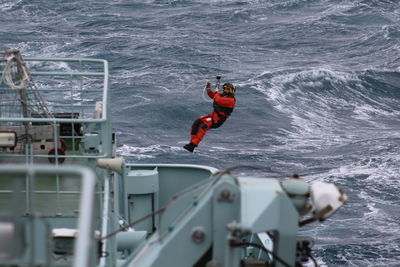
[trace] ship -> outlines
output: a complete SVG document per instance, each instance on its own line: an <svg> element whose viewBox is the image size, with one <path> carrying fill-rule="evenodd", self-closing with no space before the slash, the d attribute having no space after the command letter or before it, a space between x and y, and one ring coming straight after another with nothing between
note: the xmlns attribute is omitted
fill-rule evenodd
<svg viewBox="0 0 400 267"><path fill-rule="evenodd" d="M338 210L347 200L347 194L335 185L323 182L310 183L297 174L284 174L262 166L233 166L225 169L193 164L140 164L130 163L116 154L118 138L112 130L110 106L110 80L107 60L87 58L46 58L24 57L19 50L11 49L0 53L0 208L0 266L164 266L228 267L251 266L316 266L317 262L312 255L313 238L300 235L300 228L310 223L322 223ZM241 169L251 169L255 174L248 176L235 174Z"/></svg>

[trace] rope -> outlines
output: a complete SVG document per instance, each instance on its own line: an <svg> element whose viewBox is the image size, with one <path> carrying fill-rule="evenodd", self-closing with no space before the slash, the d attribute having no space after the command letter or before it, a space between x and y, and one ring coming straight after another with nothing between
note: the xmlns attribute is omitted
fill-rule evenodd
<svg viewBox="0 0 400 267"><path fill-rule="evenodd" d="M207 102L213 102L213 99L209 98L207 92L206 85L203 89L202 96L204 101ZM207 94L207 98L206 96Z"/></svg>
<svg viewBox="0 0 400 267"><path fill-rule="evenodd" d="M19 92L20 96L19 100L26 111L29 110L37 113L41 117L49 118L53 118L53 116L46 105L44 100L35 84L33 83L31 75L29 69L26 64L21 55L19 50L14 49L12 50L8 50L0 53L4 55L5 66L0 80L0 84L4 81L10 88ZM27 87L29 87L33 100L28 94ZM24 117L26 117L30 114L24 114ZM14 82L15 79L19 82ZM34 108L35 106L37 109L36 111Z"/></svg>
<svg viewBox="0 0 400 267"><path fill-rule="evenodd" d="M222 61L221 50L222 45L218 45L217 47L218 55L217 53L218 63L218 68L220 72L222 69ZM202 97L205 102L213 102L213 99L211 99L208 97L206 87L204 87L202 93ZM221 75L218 74L216 77L216 86L215 90L216 92L220 91L220 81ZM221 3L220 1L217 5L218 9L218 17L221 18L222 14L222 10ZM217 33L217 37L214 38L216 38L221 35L219 35ZM213 31L216 32L218 31Z"/></svg>
<svg viewBox="0 0 400 267"><path fill-rule="evenodd" d="M9 87L16 90L21 90L25 88L28 81L30 81L30 77L29 72L26 66L19 53L15 50L10 50L6 55L5 59L6 61L1 80L4 80ZM13 79L15 76L16 78L19 74L19 83L15 83Z"/></svg>
<svg viewBox="0 0 400 267"><path fill-rule="evenodd" d="M221 54L223 47L224 43L217 46L218 54L218 58L219 70L222 71L222 54ZM218 7L218 18L221 19L222 19L222 1L220 1L217 3ZM219 32L217 36L219 36L221 39L221 35ZM221 25L221 23L218 23L218 25ZM217 32L216 30L215 32Z"/></svg>

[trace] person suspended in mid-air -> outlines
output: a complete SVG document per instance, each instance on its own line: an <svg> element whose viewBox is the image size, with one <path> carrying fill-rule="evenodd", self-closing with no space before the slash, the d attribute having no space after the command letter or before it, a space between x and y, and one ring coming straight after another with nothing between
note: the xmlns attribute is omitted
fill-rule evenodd
<svg viewBox="0 0 400 267"><path fill-rule="evenodd" d="M207 131L211 129L220 127L232 113L235 106L236 100L234 95L236 90L235 86L230 83L224 83L223 88L222 94L218 92L219 87L218 86L215 92L211 90L211 85L208 81L206 85L206 90L208 95L213 101L213 112L207 115L202 116L195 120L191 128L190 143L183 145L185 149L191 152L197 147L204 137ZM218 82L219 80L219 76L217 76Z"/></svg>

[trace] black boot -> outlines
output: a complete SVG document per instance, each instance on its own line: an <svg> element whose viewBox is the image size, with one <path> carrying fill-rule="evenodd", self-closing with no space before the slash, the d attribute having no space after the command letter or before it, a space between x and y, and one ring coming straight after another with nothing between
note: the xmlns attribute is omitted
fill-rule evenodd
<svg viewBox="0 0 400 267"><path fill-rule="evenodd" d="M198 146L196 145L191 142L187 144L182 147L191 152L193 152L195 148L196 147Z"/></svg>

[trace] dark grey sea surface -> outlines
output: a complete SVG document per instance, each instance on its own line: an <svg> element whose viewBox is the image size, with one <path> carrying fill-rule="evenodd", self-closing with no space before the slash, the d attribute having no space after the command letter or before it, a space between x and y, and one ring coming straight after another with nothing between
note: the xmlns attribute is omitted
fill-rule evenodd
<svg viewBox="0 0 400 267"><path fill-rule="evenodd" d="M223 168L239 165L250 165L267 167L283 173L300 173L307 181L325 181L337 184L349 195L349 203L325 222L308 226L301 232L316 239L314 254L320 266L400 266L400 155L400 66L400 2L396 0L245 0L221 1L213 0L191 1L122 1L0 0L0 51L12 48L20 49L25 56L56 57L87 57L107 59L110 65L113 128L118 134L118 153L133 163L176 163L199 164ZM221 128L210 131L193 155L183 150L182 146L189 140L190 127L195 118L210 113L212 104L203 99L202 91L207 79L215 84L215 75L222 75L222 82L231 82L237 85L237 108ZM235 173L265 177L269 174L242 169Z"/></svg>

